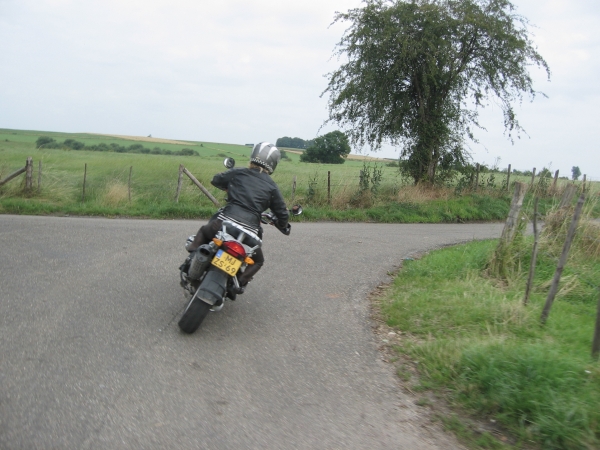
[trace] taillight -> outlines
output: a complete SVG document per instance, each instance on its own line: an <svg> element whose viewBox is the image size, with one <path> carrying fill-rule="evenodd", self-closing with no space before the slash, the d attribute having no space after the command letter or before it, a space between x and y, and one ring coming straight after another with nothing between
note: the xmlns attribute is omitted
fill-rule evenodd
<svg viewBox="0 0 600 450"><path fill-rule="evenodd" d="M246 258L246 253L245 249L242 244L236 241L226 241L222 243L222 248L229 254L237 258Z"/></svg>

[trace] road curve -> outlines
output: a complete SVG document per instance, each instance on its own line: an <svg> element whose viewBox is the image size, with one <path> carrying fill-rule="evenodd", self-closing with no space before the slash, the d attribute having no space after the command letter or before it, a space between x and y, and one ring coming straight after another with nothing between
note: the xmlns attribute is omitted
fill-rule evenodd
<svg viewBox="0 0 600 450"><path fill-rule="evenodd" d="M247 449L444 449L461 448L452 436L442 432L397 384L391 369L382 362L370 323L367 294L388 278L387 273L412 254L447 244L499 236L501 224L411 225L317 223L296 223L289 238L271 228L265 230L265 267L237 302L228 302L222 312L210 314L198 332L190 336L180 333L176 323L186 301L178 282L177 268L184 258L184 239L196 231L199 222L37 217L0 215L0 448L13 449Z"/></svg>

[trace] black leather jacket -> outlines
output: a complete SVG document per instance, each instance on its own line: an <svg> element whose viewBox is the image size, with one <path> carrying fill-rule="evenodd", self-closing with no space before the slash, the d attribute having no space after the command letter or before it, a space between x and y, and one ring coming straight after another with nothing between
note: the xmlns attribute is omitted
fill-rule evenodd
<svg viewBox="0 0 600 450"><path fill-rule="evenodd" d="M276 224L278 228L283 229L287 227L289 215L285 202L276 184L266 172L252 168L236 168L215 175L211 183L218 188L227 191L227 204L223 210L223 214L254 227L260 228L261 213L270 208L273 213L277 216L278 220Z"/></svg>

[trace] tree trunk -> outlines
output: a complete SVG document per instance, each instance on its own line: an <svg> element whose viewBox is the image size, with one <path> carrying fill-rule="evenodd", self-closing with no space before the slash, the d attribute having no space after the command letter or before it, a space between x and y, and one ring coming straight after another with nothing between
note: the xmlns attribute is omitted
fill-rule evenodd
<svg viewBox="0 0 600 450"><path fill-rule="evenodd" d="M433 158L429 161L427 169L427 174L428 184L433 185L433 184L435 180L435 176L436 164L437 162L433 160Z"/></svg>

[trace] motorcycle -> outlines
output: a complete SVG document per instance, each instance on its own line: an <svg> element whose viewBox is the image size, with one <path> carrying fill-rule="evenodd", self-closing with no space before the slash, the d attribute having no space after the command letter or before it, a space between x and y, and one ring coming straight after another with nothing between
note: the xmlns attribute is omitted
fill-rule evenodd
<svg viewBox="0 0 600 450"><path fill-rule="evenodd" d="M181 330L186 333L194 333L210 311L220 311L223 307L226 299L235 300L240 289L238 278L248 266L254 264L252 257L262 244L261 238L255 233L232 221L224 220L221 229L210 243L201 246L191 254L186 261L180 268L181 286L192 296L178 323ZM268 211L261 214L261 223L274 225L277 219L273 213ZM290 211L293 216L303 214L301 205L295 205ZM235 162L231 157L224 160L224 166L230 169L234 167ZM187 243L192 242L195 236L189 236Z"/></svg>

